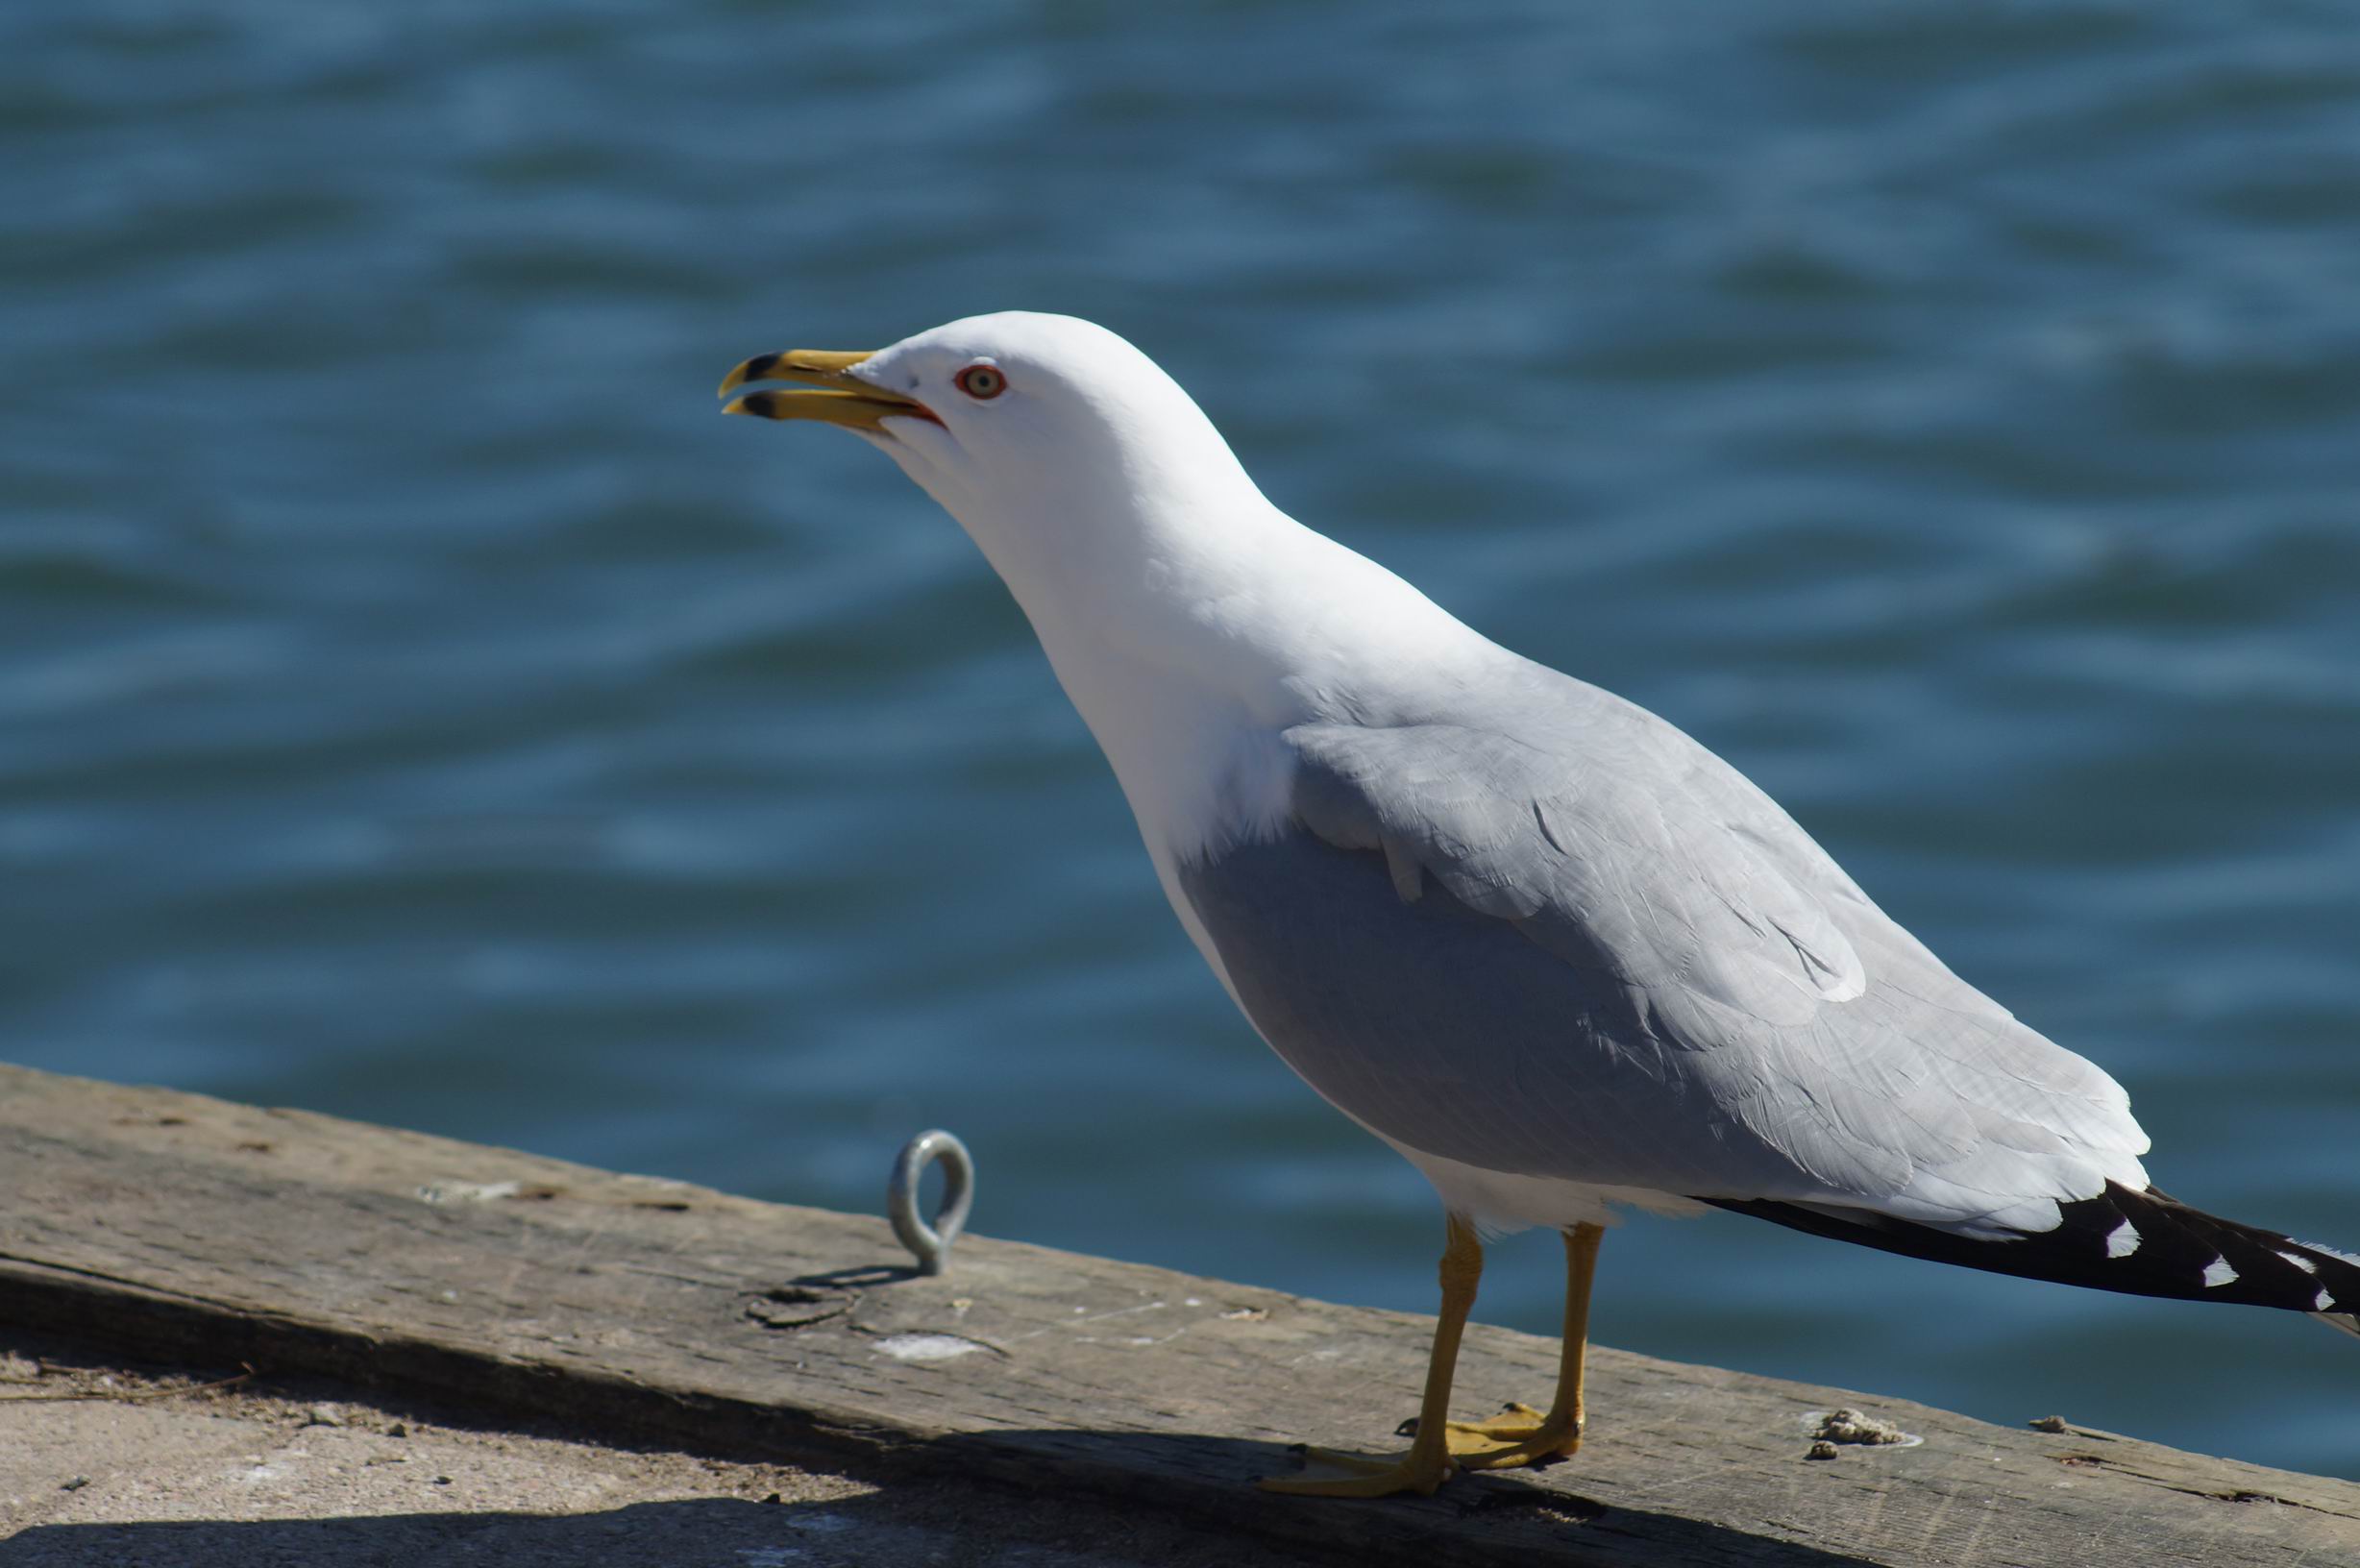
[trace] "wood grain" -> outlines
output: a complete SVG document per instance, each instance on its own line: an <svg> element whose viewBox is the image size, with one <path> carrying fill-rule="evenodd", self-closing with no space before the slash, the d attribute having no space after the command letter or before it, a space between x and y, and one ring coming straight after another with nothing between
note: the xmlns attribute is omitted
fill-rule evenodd
<svg viewBox="0 0 2360 1568"><path fill-rule="evenodd" d="M1339 1504L1257 1493L1252 1477L1292 1468L1290 1443L1380 1450L1415 1405L1430 1322L1015 1243L967 1237L947 1276L914 1277L882 1220L759 1203L686 1186L310 1115L0 1066L0 1313L21 1326L65 1332L127 1352L306 1373L575 1422L596 1435L875 1467L943 1466L1058 1492L1108 1494L1214 1522L1246 1539L1321 1548L1372 1564L1824 1565L1854 1562L1951 1568L2360 1564L2360 1485L2201 1457L2085 1429L2048 1433L2000 1428L1927 1407L1595 1349L1588 1448L1547 1472L1460 1477L1434 1499ZM1479 1326L1468 1336L1458 1385L1463 1409L1546 1394L1555 1352L1550 1341ZM1924 1438L1918 1447L1845 1447L1834 1460L1807 1460L1811 1412L1855 1406Z"/></svg>

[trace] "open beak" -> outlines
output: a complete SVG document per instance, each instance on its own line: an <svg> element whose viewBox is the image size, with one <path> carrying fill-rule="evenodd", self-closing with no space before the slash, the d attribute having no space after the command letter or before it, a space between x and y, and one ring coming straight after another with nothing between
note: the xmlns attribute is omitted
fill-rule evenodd
<svg viewBox="0 0 2360 1568"><path fill-rule="evenodd" d="M750 391L730 399L721 409L725 414L750 414L774 420L813 420L860 430L876 431L888 418L910 417L940 423L932 411L915 400L894 394L850 375L850 368L873 356L871 352L792 351L758 355L736 366L720 384L719 395L726 395L752 381L783 381L797 383L796 389Z"/></svg>

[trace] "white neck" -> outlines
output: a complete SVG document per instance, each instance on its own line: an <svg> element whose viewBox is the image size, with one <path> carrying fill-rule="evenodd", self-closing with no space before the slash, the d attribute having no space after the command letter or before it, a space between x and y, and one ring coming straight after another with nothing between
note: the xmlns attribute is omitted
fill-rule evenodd
<svg viewBox="0 0 2360 1568"><path fill-rule="evenodd" d="M1109 758L1160 869L1276 830L1286 816L1290 775L1280 731L1315 718L1397 723L1411 695L1457 684L1499 650L1389 571L1288 518L1261 495L1207 423L1202 429L1218 451L1197 450L1153 485L1094 483L1086 476L1026 490L1020 513L1000 504L1000 487L968 486L914 455L896 457L971 533L1024 610L1065 689Z"/></svg>

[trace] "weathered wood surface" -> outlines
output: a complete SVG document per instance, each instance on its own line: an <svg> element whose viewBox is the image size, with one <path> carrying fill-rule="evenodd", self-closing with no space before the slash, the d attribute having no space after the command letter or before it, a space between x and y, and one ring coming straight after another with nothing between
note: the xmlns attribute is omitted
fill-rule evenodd
<svg viewBox="0 0 2360 1568"><path fill-rule="evenodd" d="M1256 1493L1251 1478L1292 1468L1289 1443L1383 1449L1415 1403L1430 1323L1020 1244L967 1237L947 1277L913 1278L883 1221L759 1203L689 1187L320 1116L0 1067L0 1315L144 1354L231 1360L573 1420L601 1434L657 1433L706 1449L956 1468L1021 1482L1115 1494L1217 1520L1244 1538L1313 1545L1382 1562L1650 1565L1982 1565L2360 1564L2360 1485L2192 1455L2083 1429L2051 1434L1995 1427L1928 1407L1595 1350L1589 1448L1548 1471L1458 1478L1434 1500L1313 1501ZM1478 1326L1461 1362L1462 1409L1546 1392L1555 1347L1543 1339ZM1849 1404L1923 1436L1917 1448L1845 1448L1834 1461L1807 1460L1808 1415Z"/></svg>

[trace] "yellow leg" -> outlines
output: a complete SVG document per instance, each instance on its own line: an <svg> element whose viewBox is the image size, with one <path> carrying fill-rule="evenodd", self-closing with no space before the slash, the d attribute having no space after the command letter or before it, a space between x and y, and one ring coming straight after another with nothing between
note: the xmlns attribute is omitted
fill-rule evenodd
<svg viewBox="0 0 2360 1568"><path fill-rule="evenodd" d="M1425 1382L1418 1433L1407 1454L1386 1458L1309 1450L1305 1464L1353 1472L1347 1475L1267 1478L1258 1483L1266 1490L1298 1495L1372 1498L1409 1491L1431 1495L1456 1469L1447 1439L1447 1409L1463 1328L1475 1299L1483 1262L1481 1244L1471 1225L1455 1213L1446 1218L1446 1245L1439 1267L1441 1302Z"/></svg>
<svg viewBox="0 0 2360 1568"><path fill-rule="evenodd" d="M1501 1415L1483 1422L1448 1424L1447 1442L1452 1456L1462 1467L1475 1469L1543 1463L1577 1453L1585 1418L1583 1396L1588 1306L1603 1227L1586 1222L1565 1233L1567 1278L1560 1374L1552 1407L1545 1415L1524 1404L1511 1404Z"/></svg>

